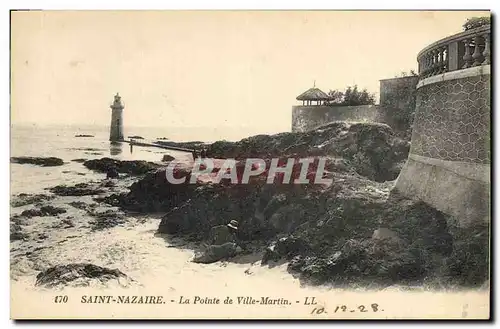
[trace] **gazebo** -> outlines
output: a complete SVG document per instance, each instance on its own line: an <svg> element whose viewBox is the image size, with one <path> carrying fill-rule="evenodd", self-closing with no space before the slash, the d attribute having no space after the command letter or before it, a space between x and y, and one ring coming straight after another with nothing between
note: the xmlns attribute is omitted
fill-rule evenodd
<svg viewBox="0 0 500 329"><path fill-rule="evenodd" d="M302 105L305 106L309 105L313 105L314 100L317 103L314 105L321 105L321 102L329 100L330 98L327 94L318 88L317 89L314 84L314 86L298 96L296 99L300 101L302 101Z"/></svg>

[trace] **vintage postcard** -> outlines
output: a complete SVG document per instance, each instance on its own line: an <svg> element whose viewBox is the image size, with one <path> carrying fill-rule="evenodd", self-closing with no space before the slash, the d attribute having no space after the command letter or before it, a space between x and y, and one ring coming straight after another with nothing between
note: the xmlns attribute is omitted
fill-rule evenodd
<svg viewBox="0 0 500 329"><path fill-rule="evenodd" d="M489 11L201 11L120 11L11 10L10 290L11 319L490 319L490 142L492 38Z"/></svg>

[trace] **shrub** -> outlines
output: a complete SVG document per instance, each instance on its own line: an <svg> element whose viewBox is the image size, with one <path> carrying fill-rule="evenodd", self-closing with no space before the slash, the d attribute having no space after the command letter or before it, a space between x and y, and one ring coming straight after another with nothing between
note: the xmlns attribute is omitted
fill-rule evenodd
<svg viewBox="0 0 500 329"><path fill-rule="evenodd" d="M465 32L466 31L480 27L480 26L489 25L491 24L491 17L487 16L483 16L485 17L476 17L468 18L466 22L463 24L463 28Z"/></svg>
<svg viewBox="0 0 500 329"><path fill-rule="evenodd" d="M412 69L412 70L408 71L410 72L402 71L400 74L395 76L395 78L404 77L414 76L418 76L419 75L415 72L416 71Z"/></svg>
<svg viewBox="0 0 500 329"><path fill-rule="evenodd" d="M366 89L359 91L357 85L352 86L354 87L348 86L344 92L337 90L332 90L327 94L330 96L330 100L324 103L325 105L334 106L347 106L366 105L370 105L375 104L375 96L373 93L369 93Z"/></svg>

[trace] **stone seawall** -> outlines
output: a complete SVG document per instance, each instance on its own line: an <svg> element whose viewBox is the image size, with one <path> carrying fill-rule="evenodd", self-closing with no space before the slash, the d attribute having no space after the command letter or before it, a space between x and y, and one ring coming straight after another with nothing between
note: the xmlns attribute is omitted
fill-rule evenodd
<svg viewBox="0 0 500 329"><path fill-rule="evenodd" d="M490 65L485 65L446 73L421 80L417 87L416 110L411 142L410 156L397 180L396 189L405 195L420 199L434 206L440 210L456 217L463 227L478 221L489 219L490 179L490 164L491 160L490 139L491 94L490 89Z"/></svg>

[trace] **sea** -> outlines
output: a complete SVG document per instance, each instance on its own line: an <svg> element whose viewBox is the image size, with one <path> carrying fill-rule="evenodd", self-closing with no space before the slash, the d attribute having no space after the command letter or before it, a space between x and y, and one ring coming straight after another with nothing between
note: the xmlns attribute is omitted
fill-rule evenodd
<svg viewBox="0 0 500 329"><path fill-rule="evenodd" d="M463 301L484 300L484 292L455 293L452 297L449 292L405 292L406 287L391 287L375 292L360 288L343 289L333 286L313 286L300 281L288 272L286 263L263 267L260 263L261 255L246 255L229 262L218 262L211 264L198 264L191 262L198 247L181 240L171 239L156 233L163 214L128 214L126 223L108 229L92 231L89 224L92 219L86 212L69 205L76 201L93 203L92 196L78 197L57 197L47 203L68 210L58 217L34 217L21 223L24 232L28 233L28 239L10 241L10 302L12 318L63 319L74 318L123 319L199 319L228 318L238 319L307 318L327 319L344 318L416 318L420 316L462 318ZM44 126L32 124L11 126L10 157L23 156L57 157L63 159L64 165L56 167L45 167L23 164L10 163L10 193L12 198L21 193L47 194L47 188L62 184L69 185L82 182L103 181L105 174L92 172L73 159L92 159L108 157L124 160L160 161L165 153L181 159L191 154L149 147L135 147L131 151L128 144L110 144L107 126ZM130 278L129 282L90 283L52 288L35 286L37 274L52 266L83 262L120 270ZM173 141L195 141L235 140L266 132L236 127L214 129L208 128L162 128L128 127L124 136L142 136L147 143L163 137ZM105 296L163 296L165 304L161 305L91 305L82 303L82 296ZM375 303L384 306L385 312L360 314L356 311L336 313L342 305L358 311L361 304L367 306ZM238 301L259 300L266 297L280 301L287 300L290 304L248 305ZM481 304L470 306L468 312L469 316L483 316L488 310ZM21 207L11 207L11 216L35 206L28 205ZM58 224L65 219L72 221L73 227L63 228ZM56 303L55 296L67 296L64 303ZM86 134L94 137L74 137L80 134ZM190 304L181 304L181 300L190 300ZM315 304L307 304L312 296ZM407 306L419 304L420 308Z"/></svg>

